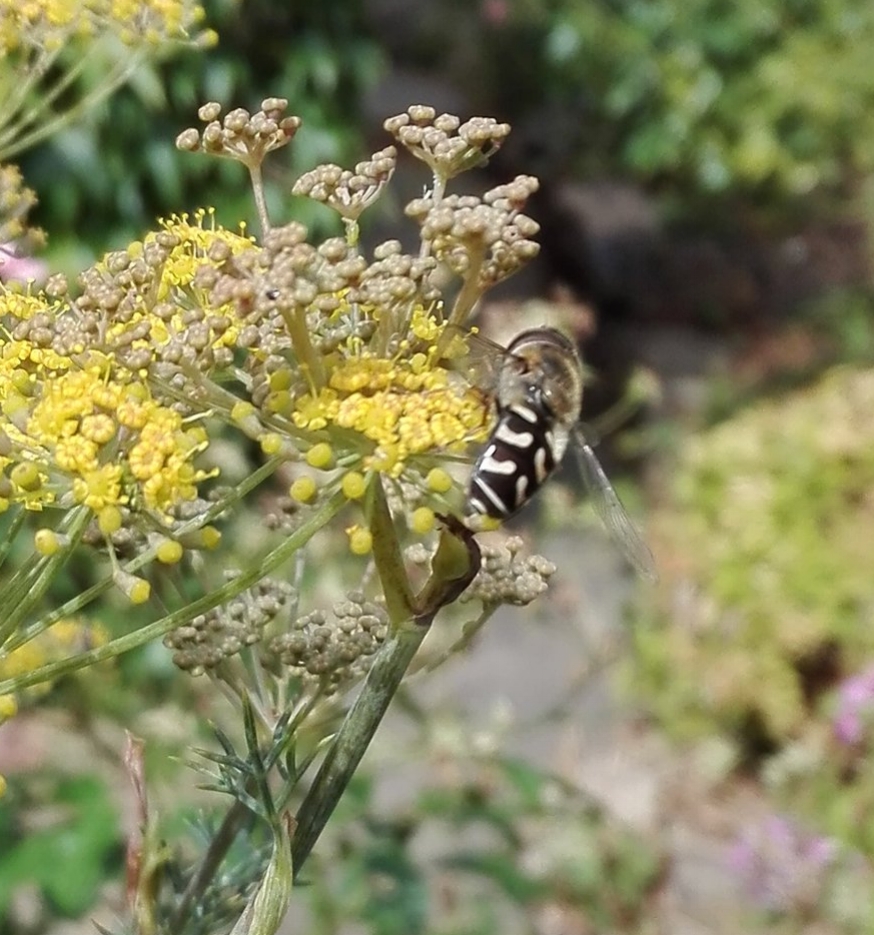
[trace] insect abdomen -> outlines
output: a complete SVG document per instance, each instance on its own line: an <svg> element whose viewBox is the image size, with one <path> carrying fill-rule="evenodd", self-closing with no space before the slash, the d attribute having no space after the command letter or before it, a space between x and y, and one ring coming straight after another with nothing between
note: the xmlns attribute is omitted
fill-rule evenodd
<svg viewBox="0 0 874 935"><path fill-rule="evenodd" d="M484 450L475 464L470 480L469 503L473 511L498 519L504 519L513 514L527 502L555 467L554 444L551 428L552 421L545 414L527 406L514 406L500 411L498 422Z"/></svg>

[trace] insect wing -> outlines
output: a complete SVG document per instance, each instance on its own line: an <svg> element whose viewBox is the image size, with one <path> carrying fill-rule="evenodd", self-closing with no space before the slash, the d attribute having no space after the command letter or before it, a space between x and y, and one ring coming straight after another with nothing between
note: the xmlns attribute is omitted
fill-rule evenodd
<svg viewBox="0 0 874 935"><path fill-rule="evenodd" d="M449 369L461 372L470 383L478 389L487 394L494 394L497 389L502 371L508 363L514 361L518 363L518 359L503 346L477 333L472 333L458 326L450 325L449 329L455 341L463 342L467 352L462 356L454 357L446 362Z"/></svg>
<svg viewBox="0 0 874 935"><path fill-rule="evenodd" d="M626 511L589 443L580 428L576 427L574 431L574 446L586 486L592 498L594 508L604 526L630 563L640 575L653 582L658 578L653 556L636 526Z"/></svg>

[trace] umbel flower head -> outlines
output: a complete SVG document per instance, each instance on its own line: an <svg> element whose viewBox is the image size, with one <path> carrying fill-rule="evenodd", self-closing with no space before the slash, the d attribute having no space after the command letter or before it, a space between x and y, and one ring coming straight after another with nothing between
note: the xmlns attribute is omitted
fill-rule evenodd
<svg viewBox="0 0 874 935"><path fill-rule="evenodd" d="M406 254L397 241L384 242L365 258L358 244L357 220L389 183L398 153L388 146L351 170L325 164L302 176L293 190L335 208L345 224L346 236L311 245L304 227L294 222L276 228L262 215L263 241L239 253L227 249L197 270L191 282L206 293L205 306L222 312L242 357L234 372L242 381L240 399L229 411L235 423L255 436L274 432L280 443L301 454L306 466L291 489L292 496L305 503L336 489L365 504L375 477L398 482L411 528L431 528L433 520L423 509L460 509L461 499L440 462L460 455L487 436L492 416L488 402L458 374L451 361L466 352L458 333L477 301L489 287L512 273L537 251L531 238L538 226L521 212L537 182L524 176L479 198L445 195L447 180L495 152L509 128L483 118L467 122L418 106L386 122L387 129L433 169L432 191L411 205L408 213L422 226L422 245L416 254ZM270 150L289 142L299 130L300 120L284 115L286 101L270 97L255 114L237 109L222 117L218 104L201 107L204 130L188 129L177 139L180 148L238 159L250 169ZM446 264L461 278L462 290L449 308L435 284L438 266ZM213 361L191 360L192 368L210 372ZM366 552L366 537L349 537Z"/></svg>
<svg viewBox="0 0 874 935"><path fill-rule="evenodd" d="M466 352L458 331L485 290L523 264L537 248L528 238L537 226L520 211L537 184L524 176L479 198L444 195L445 183L462 169L491 154L506 136L507 126L480 119L464 123L421 106L385 123L398 141L426 160L435 174L432 192L412 204L409 214L423 226L420 252L407 255L395 240L378 245L369 258L361 254L355 229L314 246L298 222L274 227L262 216L263 241L218 227L211 210L169 219L141 242L107 256L81 276L81 294L74 302L9 292L3 297L11 325L3 363L9 376L3 409L9 421L6 467L13 467L19 455L34 475L10 486L6 496L36 507L60 497L67 477L71 498L98 510L105 506L142 508L165 520L182 501L194 499L206 473L192 464L209 443L208 415L256 439L267 453L304 462L291 496L304 503L337 490L364 504L375 477L397 481L411 528L427 531L434 524L427 508L459 510L462 501L442 463L485 439L492 419L489 403L453 369L452 359ZM181 133L179 147L237 159L250 168L295 136L301 121L284 113L288 102L270 97L254 115L237 108L223 117L216 103L200 108L205 128ZM388 184L398 154L389 146L349 171L324 165L303 176L294 190L335 207L345 222L355 222ZM446 262L463 282L455 304L448 309L434 281L439 262Z"/></svg>
<svg viewBox="0 0 874 935"><path fill-rule="evenodd" d="M133 603L149 601L150 586L137 570L153 561L167 566L218 542L214 519L229 515L246 494L282 466L295 512L281 530L290 536L314 514L315 531L339 512L352 554L372 556L381 585L403 564L401 538L434 543L440 515L458 518L467 498L453 467L487 438L493 422L492 405L461 369L468 317L486 290L525 263L535 251L535 224L521 212L536 183L525 176L476 198L447 195L445 186L459 172L490 156L506 136L506 126L482 119L465 123L421 106L385 123L399 145L411 148L434 172L431 189L407 211L421 227L421 247L413 254L389 240L365 254L359 242L357 222L391 181L398 151L389 145L350 170L324 165L303 176L294 189L337 210L346 235L312 243L302 224L271 224L259 180L262 159L294 138L301 124L281 98L268 98L256 113L207 104L199 111L206 128L180 134L179 148L239 160L252 175L262 235L222 228L211 209L165 219L140 241L106 255L80 276L75 289L54 278L42 289L0 285L0 511L42 511L46 520L35 546L46 560L82 545L104 552L116 584ZM301 640L321 640L318 619L301 609L294 642L273 645L284 664L335 688L358 673L389 627L415 614L412 587L404 577L395 594L356 618L380 624L325 648L314 673L310 653L299 653ZM204 672L260 638L267 617L240 633L237 619L226 635L227 612L207 609L191 616L170 642L187 669ZM259 445L266 462L234 489L218 486L219 466L208 461L213 441L241 435ZM221 587L225 604L279 565L254 569ZM478 599L492 607L506 598L499 585L482 586ZM439 286L447 268L458 277L448 301ZM529 601L540 587L534 580L518 601Z"/></svg>

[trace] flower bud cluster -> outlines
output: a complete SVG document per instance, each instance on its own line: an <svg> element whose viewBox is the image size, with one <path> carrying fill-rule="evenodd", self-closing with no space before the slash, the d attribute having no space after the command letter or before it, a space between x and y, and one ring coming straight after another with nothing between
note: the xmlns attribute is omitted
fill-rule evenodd
<svg viewBox="0 0 874 935"><path fill-rule="evenodd" d="M380 604L367 600L362 592L350 592L344 600L334 604L330 615L320 610L313 611L297 619L289 632L275 638L269 649L287 666L308 680L316 680L328 694L347 686L365 673L373 655L386 638L388 627L388 617L384 607Z"/></svg>
<svg viewBox="0 0 874 935"><path fill-rule="evenodd" d="M212 669L241 652L244 648L260 642L266 626L279 615L295 593L290 585L277 579L263 578L258 584L224 604L196 617L188 623L170 632L164 639L164 645L173 650L173 661L178 667L195 675L203 674L207 670Z"/></svg>
<svg viewBox="0 0 874 935"><path fill-rule="evenodd" d="M17 166L4 164L0 169L0 245L5 246L14 241L28 251L43 244L45 238L42 231L34 228L28 228L26 222L27 215L36 204L36 194L24 185L23 178ZM4 278L2 266L0 264L0 278ZM22 238L26 238L22 244Z"/></svg>
<svg viewBox="0 0 874 935"><path fill-rule="evenodd" d="M58 354L71 354L84 347L97 346L133 372L157 363L193 367L207 374L231 365L238 332L236 306L211 304L207 286L230 259L253 249L251 238L215 227L213 212L199 211L191 219L186 215L174 216L161 222L161 229L123 250L112 252L80 276L81 295L75 304L77 315L64 317L56 323Z"/></svg>
<svg viewBox="0 0 874 935"><path fill-rule="evenodd" d="M403 253L399 241L391 240L378 245L374 250L374 258L363 272L353 298L364 307L392 309L396 311L395 320L414 324L414 310L438 303L440 296L439 290L432 284L431 278L437 266L436 259L428 256L414 256ZM392 351L398 350L396 341Z"/></svg>
<svg viewBox="0 0 874 935"><path fill-rule="evenodd" d="M447 180L475 166L484 164L500 147L510 132L509 124L499 123L492 118L475 117L463 123L457 116L449 114L437 114L434 108L423 105L413 105L403 114L387 119L383 127L414 155L430 167L436 178Z"/></svg>
<svg viewBox="0 0 874 935"><path fill-rule="evenodd" d="M522 538L513 536L506 539L502 544L481 543L481 568L475 579L461 597L462 602L478 600L487 605L508 604L522 606L530 603L547 589L549 580L556 570L556 565L539 555L521 555L524 544Z"/></svg>
<svg viewBox="0 0 874 935"><path fill-rule="evenodd" d="M283 116L288 106L288 101L282 98L268 98L261 102L261 108L253 114L243 108L237 108L228 112L221 120L221 105L215 102L202 105L198 112L199 119L206 125L200 132L195 128L188 128L177 137L176 144L179 149L191 152L201 152L233 158L249 166L260 165L267 153L287 145L293 138L301 124L300 118L295 116Z"/></svg>
<svg viewBox="0 0 874 935"><path fill-rule="evenodd" d="M292 189L293 194L308 197L331 207L346 220L357 221L363 211L376 201L391 178L396 164L397 153L395 147L388 147L372 155L370 160L358 163L353 172L332 164L323 164L304 174L297 180Z"/></svg>
<svg viewBox="0 0 874 935"><path fill-rule="evenodd" d="M532 239L540 229L538 223L520 211L529 196L537 190L538 184L532 177L520 176L513 182L488 191L482 199L471 195L450 195L437 200L431 195L413 201L407 206L406 213L420 224L422 241L429 246L434 256L459 276L476 275L480 289L487 289L511 275L531 260L539 252L539 245Z"/></svg>

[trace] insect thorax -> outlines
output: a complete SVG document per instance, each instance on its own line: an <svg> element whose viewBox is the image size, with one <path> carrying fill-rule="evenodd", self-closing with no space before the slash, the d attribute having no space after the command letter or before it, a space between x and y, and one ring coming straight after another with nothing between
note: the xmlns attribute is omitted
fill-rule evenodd
<svg viewBox="0 0 874 935"><path fill-rule="evenodd" d="M545 418L570 428L579 418L582 393L582 365L574 347L562 334L551 329L537 329L519 336L510 346L513 355L501 371L496 390L496 398L499 410L521 405L529 406L542 413Z"/></svg>

